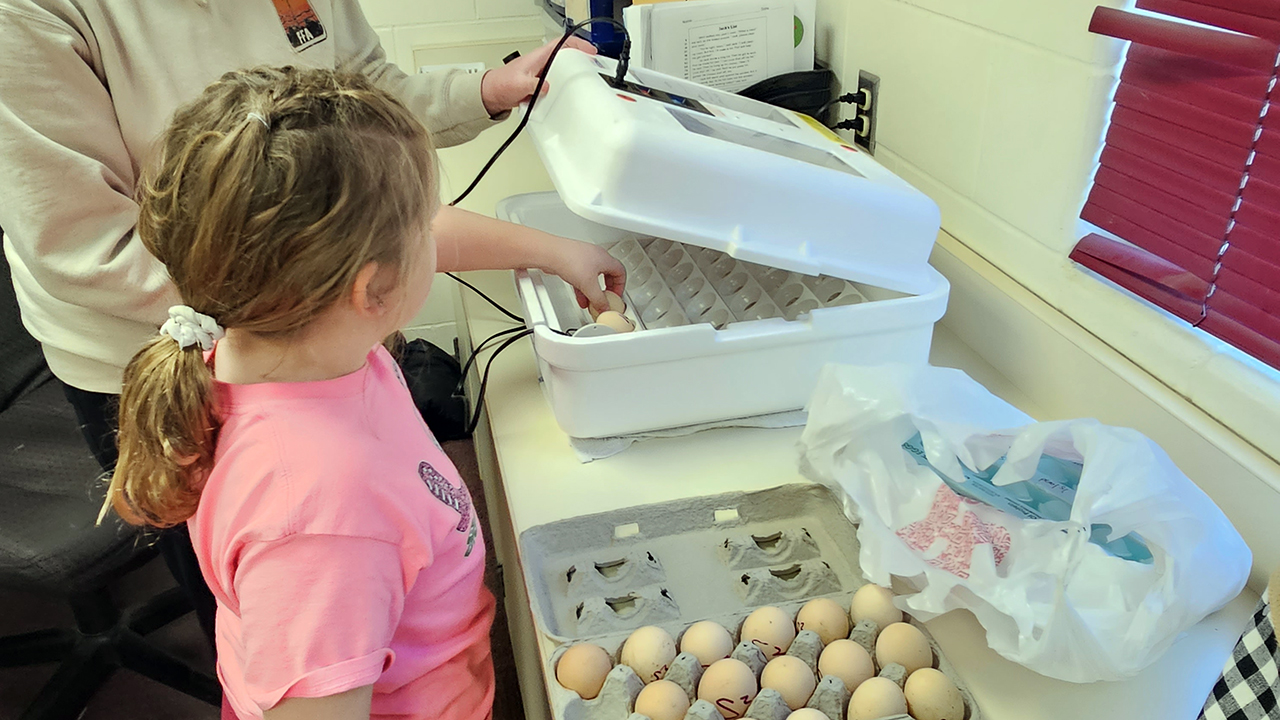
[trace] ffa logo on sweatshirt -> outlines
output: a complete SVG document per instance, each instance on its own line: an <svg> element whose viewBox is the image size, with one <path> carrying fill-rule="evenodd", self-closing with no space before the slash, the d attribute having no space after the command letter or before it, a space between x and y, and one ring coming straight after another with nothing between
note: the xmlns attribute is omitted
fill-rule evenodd
<svg viewBox="0 0 1280 720"><path fill-rule="evenodd" d="M471 499L465 486L455 487L428 463L424 461L419 464L419 475L433 496L450 508L459 513L460 519L454 530L458 532L468 532L467 547L464 557L469 557L474 549L478 533L478 526L472 510Z"/></svg>
<svg viewBox="0 0 1280 720"><path fill-rule="evenodd" d="M272 0L286 35L294 49L299 51L326 39L326 32L318 16L312 8L308 0Z"/></svg>

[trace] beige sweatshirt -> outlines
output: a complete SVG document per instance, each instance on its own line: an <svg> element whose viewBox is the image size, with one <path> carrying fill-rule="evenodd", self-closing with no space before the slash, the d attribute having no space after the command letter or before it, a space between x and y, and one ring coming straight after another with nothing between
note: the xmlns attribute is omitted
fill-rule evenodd
<svg viewBox="0 0 1280 720"><path fill-rule="evenodd" d="M132 198L140 164L175 110L226 71L254 65L304 65L362 72L403 100L427 125L439 147L465 142L493 123L480 98L480 76L452 72L407 76L388 60L355 0L310 0L316 22L298 23L296 11L307 9L305 0L0 0L0 226L25 326L42 344L50 367L63 382L88 391L119 393L123 367L166 317L178 297L163 268L132 235L138 209Z"/></svg>

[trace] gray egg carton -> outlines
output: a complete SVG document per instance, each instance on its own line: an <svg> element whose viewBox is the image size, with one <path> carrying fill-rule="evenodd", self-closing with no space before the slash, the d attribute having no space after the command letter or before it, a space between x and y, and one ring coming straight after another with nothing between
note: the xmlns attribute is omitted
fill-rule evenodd
<svg viewBox="0 0 1280 720"><path fill-rule="evenodd" d="M622 644L634 629L647 625L663 627L678 641L686 627L705 618L721 623L738 640L744 618L760 606L775 605L794 617L805 603L816 597L829 597L847 608L855 591L865 583L858 562L860 545L838 499L825 486L794 484L752 493L730 493L612 511L530 528L519 537L536 627L558 645L545 669L555 720L649 720L633 713L635 699L644 685L631 669L618 663ZM578 641L592 642L610 652L615 664L598 698L585 701L556 682L554 666L568 645ZM693 701L685 720L723 720L713 704L696 700L696 686L703 669L692 655L680 654L666 676L684 687ZM809 704L835 720L845 720L849 694L837 677L822 678ZM911 620L925 635L933 649L934 665L957 685L966 703L965 720L981 720L981 714L968 690L922 624ZM780 695L764 689L747 712L753 720L785 720ZM814 632L800 632L787 653L802 659L814 670L823 645ZM732 654L753 669L758 680L766 659L751 643L739 643ZM851 628L850 637L873 653L878 627L866 620ZM878 674L903 684L906 671L891 663Z"/></svg>
<svg viewBox="0 0 1280 720"><path fill-rule="evenodd" d="M694 618L747 615L753 608L852 592L865 583L859 568L857 532L828 488L814 484L794 484L755 493L730 493L612 511L530 528L521 535L522 556L534 611L542 629L559 642L656 625L684 626Z"/></svg>

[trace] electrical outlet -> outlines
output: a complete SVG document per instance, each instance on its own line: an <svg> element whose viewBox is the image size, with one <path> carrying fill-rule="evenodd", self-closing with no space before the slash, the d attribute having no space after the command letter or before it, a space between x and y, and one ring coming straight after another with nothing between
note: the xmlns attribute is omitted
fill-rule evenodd
<svg viewBox="0 0 1280 720"><path fill-rule="evenodd" d="M863 120L861 130L854 130L854 143L862 147L870 154L874 154L876 147L876 133L877 121L879 77L866 71L859 71L858 86L858 91L860 95L865 92L865 101L856 107L856 115Z"/></svg>

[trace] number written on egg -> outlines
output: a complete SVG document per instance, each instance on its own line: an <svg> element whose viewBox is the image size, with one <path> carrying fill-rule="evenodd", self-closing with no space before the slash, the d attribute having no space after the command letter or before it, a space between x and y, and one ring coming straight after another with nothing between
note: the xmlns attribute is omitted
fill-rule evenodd
<svg viewBox="0 0 1280 720"><path fill-rule="evenodd" d="M656 670L652 674L652 681L656 681L662 679L666 673L669 669L669 665L663 665L662 667Z"/></svg>
<svg viewBox="0 0 1280 720"><path fill-rule="evenodd" d="M784 654L784 650L776 645L772 645L763 642L758 639L753 639L751 642L759 648L765 654L767 658L771 658L778 657Z"/></svg>
<svg viewBox="0 0 1280 720"><path fill-rule="evenodd" d="M743 717L751 698L749 696L744 695L737 702L730 698L719 698L714 704L721 710L726 720L735 720ZM724 715L726 711L730 715Z"/></svg>

